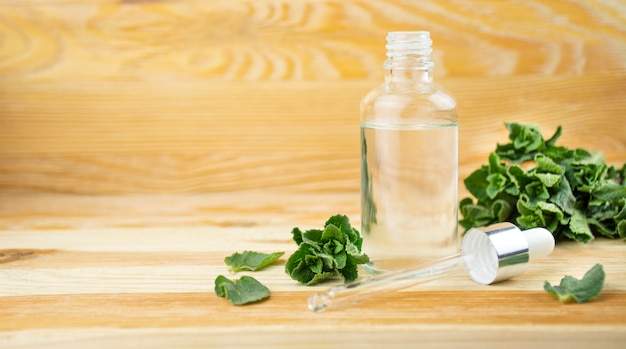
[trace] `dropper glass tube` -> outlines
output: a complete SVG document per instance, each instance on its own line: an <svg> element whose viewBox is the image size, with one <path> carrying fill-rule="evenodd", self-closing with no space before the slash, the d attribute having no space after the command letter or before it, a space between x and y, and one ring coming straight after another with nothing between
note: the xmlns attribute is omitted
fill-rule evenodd
<svg viewBox="0 0 626 349"><path fill-rule="evenodd" d="M309 297L308 304L309 309L315 312L320 312L328 308L338 308L353 304L372 297L396 291L420 284L428 282L456 269L462 254L460 253L420 266L422 267L402 269L391 272L385 272L381 274L343 285L334 287L323 293L316 293Z"/></svg>

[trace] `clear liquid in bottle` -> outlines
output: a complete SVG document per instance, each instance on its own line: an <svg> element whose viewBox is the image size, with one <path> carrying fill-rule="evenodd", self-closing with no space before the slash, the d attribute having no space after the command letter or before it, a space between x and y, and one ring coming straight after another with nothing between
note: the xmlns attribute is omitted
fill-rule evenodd
<svg viewBox="0 0 626 349"><path fill-rule="evenodd" d="M431 40L428 32L396 32L388 35L388 57L385 63L385 82L365 96L361 104L361 226L365 241L362 249L374 260L412 260L427 261L457 252L458 200L458 131L456 101L444 88L433 82L432 75L433 62L429 59Z"/></svg>

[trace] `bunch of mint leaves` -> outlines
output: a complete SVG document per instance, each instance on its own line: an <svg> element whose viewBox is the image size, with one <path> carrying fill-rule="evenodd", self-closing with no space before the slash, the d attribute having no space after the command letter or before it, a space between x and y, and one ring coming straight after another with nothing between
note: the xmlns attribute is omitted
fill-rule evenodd
<svg viewBox="0 0 626 349"><path fill-rule="evenodd" d="M303 232L297 227L292 229L293 240L298 244L298 248L288 259L285 266L285 271L294 280L306 285L313 285L325 279L340 275L345 282L355 281L358 276L358 265L369 262L369 257L361 251L363 240L359 231L351 226L348 217L344 215L334 215L329 218L325 224L323 230L313 229Z"/></svg>
<svg viewBox="0 0 626 349"><path fill-rule="evenodd" d="M480 167L464 180L465 187L477 199L467 198L460 201L459 207L463 217L459 222L463 228L468 229L505 221L514 222L523 230L542 226L550 231L557 240L569 239L586 243L598 236L613 238L626 238L626 162L621 169L606 164L602 155L582 149L572 149L555 145L563 129L559 126L553 136L546 140L542 136L540 128L535 124L504 123L509 131L509 143L496 145L496 150L490 154L488 164Z"/></svg>

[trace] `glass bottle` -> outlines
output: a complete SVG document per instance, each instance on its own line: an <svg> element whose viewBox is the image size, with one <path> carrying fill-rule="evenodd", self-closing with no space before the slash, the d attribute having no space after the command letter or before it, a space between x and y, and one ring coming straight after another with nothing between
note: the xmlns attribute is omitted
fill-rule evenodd
<svg viewBox="0 0 626 349"><path fill-rule="evenodd" d="M391 260L400 261L409 259L417 263L448 255L457 251L458 191L458 120L455 100L451 94L433 81L434 62L429 58L432 51L430 33L425 31L410 32L390 32L387 37L387 58L383 66L385 72L384 83L368 93L361 102L361 228L365 240L363 248L374 261Z"/></svg>

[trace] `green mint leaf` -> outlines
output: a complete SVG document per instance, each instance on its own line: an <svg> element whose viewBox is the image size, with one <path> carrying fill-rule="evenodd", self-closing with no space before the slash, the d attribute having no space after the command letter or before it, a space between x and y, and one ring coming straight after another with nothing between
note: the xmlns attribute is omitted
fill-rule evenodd
<svg viewBox="0 0 626 349"><path fill-rule="evenodd" d="M623 220L618 224L617 228L617 232L620 237L626 239L626 220Z"/></svg>
<svg viewBox="0 0 626 349"><path fill-rule="evenodd" d="M285 253L283 252L276 252L268 254L252 251L245 251L242 253L237 252L225 258L224 261L226 265L230 266L233 272L246 271L255 271L263 269L276 261Z"/></svg>
<svg viewBox="0 0 626 349"><path fill-rule="evenodd" d="M348 262L348 257L347 253L343 252L339 252L341 253L338 253L333 256L335 261L336 269L340 271L346 267Z"/></svg>
<svg viewBox="0 0 626 349"><path fill-rule="evenodd" d="M543 227L554 233L559 226L568 222L560 208L556 205L545 201L531 202L527 195L522 195L517 203L517 208L520 214L517 218L516 222L520 228L524 230L539 227Z"/></svg>
<svg viewBox="0 0 626 349"><path fill-rule="evenodd" d="M502 195L495 199L499 199L506 198L509 202L511 198L520 195L520 188L522 183L526 181L526 174L522 171L524 178L520 178L518 173L516 173L518 166L512 166L506 169L506 176L508 181L505 188L504 193L507 195Z"/></svg>
<svg viewBox="0 0 626 349"><path fill-rule="evenodd" d="M353 227L351 225L348 217L344 215L334 215L326 221L324 226L325 228L332 224L340 229L344 236L350 241L356 245L357 245L360 250L362 243L362 237L359 231Z"/></svg>
<svg viewBox="0 0 626 349"><path fill-rule="evenodd" d="M530 183L525 186L523 194L520 194L520 198L524 197L528 198L529 202L534 203L541 201L547 201L550 197L550 193L547 187L540 181L536 181Z"/></svg>
<svg viewBox="0 0 626 349"><path fill-rule="evenodd" d="M554 147L556 143L556 142L560 137L562 133L562 127L559 125L553 136L552 136L547 140L545 141L545 145L548 147Z"/></svg>
<svg viewBox="0 0 626 349"><path fill-rule="evenodd" d="M285 269L292 278L293 279L301 283L306 284L315 277L316 272L315 267L312 262L307 263L307 256L313 255L314 251L312 247L305 244L301 244L299 249L296 250L288 259L285 265Z"/></svg>
<svg viewBox="0 0 626 349"><path fill-rule="evenodd" d="M471 173L468 177L464 179L465 186L472 195L477 198L478 201L485 200L489 198L486 190L489 185L487 178L489 175L489 170L487 166L483 166Z"/></svg>
<svg viewBox="0 0 626 349"><path fill-rule="evenodd" d="M570 170L568 173L568 178L571 184L576 190L587 193L590 193L599 182L606 176L608 169L607 164L601 164L582 162L573 162L570 166Z"/></svg>
<svg viewBox="0 0 626 349"><path fill-rule="evenodd" d="M605 277L605 273L601 264L596 264L589 270L585 274L581 280L580 280L568 275L563 278L558 286L553 286L546 280L544 284L544 290L558 297L559 300L564 303L571 302L583 303L599 297L604 284Z"/></svg>
<svg viewBox="0 0 626 349"><path fill-rule="evenodd" d="M590 229L585 213L580 210L575 210L573 215L571 217L568 226L569 229L564 231L564 234L569 238L576 241L586 243L594 239L594 237Z"/></svg>
<svg viewBox="0 0 626 349"><path fill-rule="evenodd" d="M573 215L576 198L573 193L570 185L568 180L564 176L560 182L556 186L552 187L550 202L555 204L563 210L567 215Z"/></svg>
<svg viewBox="0 0 626 349"><path fill-rule="evenodd" d="M342 277L346 282L350 282L356 280L358 277L358 268L356 264L349 264L344 268L340 270L340 273Z"/></svg>
<svg viewBox="0 0 626 349"><path fill-rule="evenodd" d="M302 238L303 233L302 232L299 228L296 227L292 229L292 237L298 246L299 245L303 242L303 236Z"/></svg>
<svg viewBox="0 0 626 349"><path fill-rule="evenodd" d="M607 226L605 223L594 218L589 218L591 219L587 219L587 221L592 232L596 235L601 235L609 238L613 238L617 237L616 235L616 231Z"/></svg>
<svg viewBox="0 0 626 349"><path fill-rule="evenodd" d="M547 173L534 173L533 172L532 177L537 178L545 188L549 188L553 187L558 184L561 179L562 176L557 174Z"/></svg>
<svg viewBox="0 0 626 349"><path fill-rule="evenodd" d="M505 123L505 125L509 130L509 137L511 143L502 145L498 144L496 148L496 153L502 158L514 162L522 162L533 159L537 153L544 150L545 144L539 128L537 125L531 124Z"/></svg>
<svg viewBox="0 0 626 349"><path fill-rule="evenodd" d="M491 209L487 207L477 204L475 204L471 198L465 198L460 202L459 207L463 217L459 222L460 225L467 230L473 227L480 227L489 225L495 222L495 219Z"/></svg>
<svg viewBox="0 0 626 349"><path fill-rule="evenodd" d="M538 154L535 158L536 168L535 166L536 172L545 173L555 174L559 175L564 174L564 169L553 160L550 158L542 154Z"/></svg>
<svg viewBox="0 0 626 349"><path fill-rule="evenodd" d="M352 230L351 236L349 236L349 242L350 242L356 246L359 252L362 248L363 238L360 233L356 228L352 227L351 232Z"/></svg>
<svg viewBox="0 0 626 349"><path fill-rule="evenodd" d="M357 276L357 265L369 262L369 257L361 252L362 238L358 230L351 226L347 216L341 215L336 215L329 218L325 224L323 230L313 229L301 233L296 227L292 232L298 230L296 242L300 241L298 248L288 259L285 265L285 272L294 280L306 285L311 285L331 277L340 276L347 282L355 280Z"/></svg>
<svg viewBox="0 0 626 349"><path fill-rule="evenodd" d="M510 203L504 200L498 200L494 201L491 207L492 211L492 215L499 221L507 221L513 209Z"/></svg>
<svg viewBox="0 0 626 349"><path fill-rule="evenodd" d="M502 174L506 173L506 167L505 167L497 153L496 154L495 152L490 154L488 159L489 165L489 173L491 174L495 174L497 173Z"/></svg>
<svg viewBox="0 0 626 349"><path fill-rule="evenodd" d="M321 230L316 229L306 230L305 232L302 236L303 243L313 247L317 249L321 249L322 237L323 231Z"/></svg>
<svg viewBox="0 0 626 349"><path fill-rule="evenodd" d="M506 189L507 177L499 173L494 173L487 176L488 185L486 189L487 196L491 199L494 199L498 194Z"/></svg>
<svg viewBox="0 0 626 349"><path fill-rule="evenodd" d="M615 201L626 197L626 186L624 186L612 181L606 181L601 183L592 191L592 195L597 198L603 201Z"/></svg>
<svg viewBox="0 0 626 349"><path fill-rule="evenodd" d="M509 143L496 145L495 151L489 154L487 164L481 166L464 179L464 184L472 197L462 199L459 203L460 218L459 224L466 229L507 221L514 221L523 229L543 227L551 231L557 240L568 239L586 243L598 236L611 238L626 237L626 163L619 167L607 165L602 154L581 149L571 149L556 144L562 133L561 125L549 139L544 140L537 124L505 123L509 133Z"/></svg>
<svg viewBox="0 0 626 349"><path fill-rule="evenodd" d="M320 242L327 242L332 240L336 240L340 243L344 243L346 241L347 237L345 236L343 231L338 227L332 224L328 224L323 231Z"/></svg>
<svg viewBox="0 0 626 349"><path fill-rule="evenodd" d="M236 305L241 305L259 301L268 297L269 297L270 293L269 289L252 277L248 276L243 276L237 280L231 280L220 274L215 281L215 292L218 297L224 297L232 303Z"/></svg>
<svg viewBox="0 0 626 349"><path fill-rule="evenodd" d="M325 228L331 224L336 226L337 227L342 228L341 230L345 233L352 228L351 227L348 216L342 215L337 214L339 215L334 215L332 216L325 222L324 227Z"/></svg>

